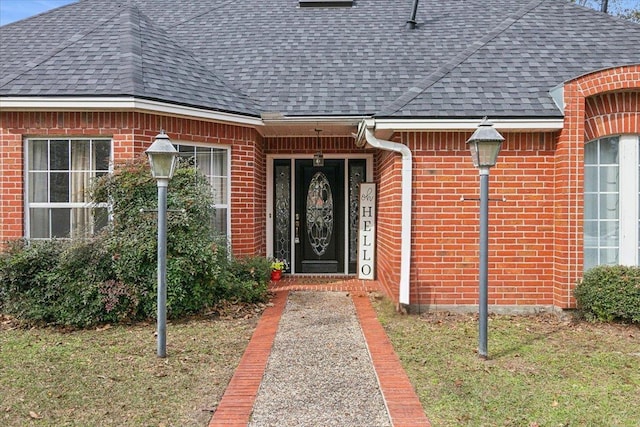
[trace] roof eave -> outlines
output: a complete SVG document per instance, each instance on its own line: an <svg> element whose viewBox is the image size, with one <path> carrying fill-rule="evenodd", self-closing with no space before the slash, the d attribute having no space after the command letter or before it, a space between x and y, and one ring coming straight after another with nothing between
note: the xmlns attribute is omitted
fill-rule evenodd
<svg viewBox="0 0 640 427"><path fill-rule="evenodd" d="M262 120L258 117L227 112L174 104L128 96L119 97L29 97L4 96L0 98L0 109L16 111L138 111L200 119L258 127L263 126Z"/></svg>

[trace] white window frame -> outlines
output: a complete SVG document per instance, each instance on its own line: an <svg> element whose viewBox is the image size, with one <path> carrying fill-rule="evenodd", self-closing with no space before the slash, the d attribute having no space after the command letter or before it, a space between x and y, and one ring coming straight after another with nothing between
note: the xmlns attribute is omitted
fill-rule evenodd
<svg viewBox="0 0 640 427"><path fill-rule="evenodd" d="M177 148L180 146L196 147L196 152L198 147L208 149L226 150L226 169L227 173L226 178L227 182L225 198L227 203L214 203L212 206L213 209L226 209L226 234L224 235L229 242L231 242L231 236L232 232L231 227L231 178L232 180L231 173L231 146L222 144L209 144L197 142L185 141L178 140L171 143ZM209 177L210 176L207 172L205 176Z"/></svg>
<svg viewBox="0 0 640 427"><path fill-rule="evenodd" d="M71 209L78 208L88 209L96 207L101 208L109 208L109 203L99 203L95 204L89 201L81 202L30 202L30 197L29 193L30 185L30 176L29 161L32 155L30 148L30 141L47 141L48 148L51 141L67 140L71 145L71 141L109 141L110 146L109 151L109 159L107 173L111 174L113 170L114 147L113 138L104 136L98 137L88 137L45 136L41 137L28 137L23 140L23 147L24 157L23 161L24 181L23 197L24 201L24 235L26 240L50 240L54 238L61 239L70 239L75 237L71 236L65 238L61 237L31 237L31 209L44 208L50 209L61 208ZM48 161L46 173L51 175L51 159L48 151L47 156ZM48 179L47 195L50 193L51 183ZM49 219L49 235L51 235L52 228L51 219ZM95 169L81 171L92 173L99 172ZM69 167L69 173L75 171ZM92 223L91 235L94 232ZM70 227L73 234L73 223ZM91 143L90 148L90 153L93 146ZM70 157L69 164L71 165L72 161Z"/></svg>

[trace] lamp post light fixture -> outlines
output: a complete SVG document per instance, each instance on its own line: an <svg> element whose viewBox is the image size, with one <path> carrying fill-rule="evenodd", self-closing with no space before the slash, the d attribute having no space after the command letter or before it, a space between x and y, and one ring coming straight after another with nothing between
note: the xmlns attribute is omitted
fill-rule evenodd
<svg viewBox="0 0 640 427"><path fill-rule="evenodd" d="M158 215L157 286L157 356L162 358L166 357L166 298L167 292L166 279L167 215L167 191L168 183L174 174L178 153L165 133L161 131L156 137L153 143L145 152L149 159L152 175L157 180L158 196Z"/></svg>
<svg viewBox="0 0 640 427"><path fill-rule="evenodd" d="M479 340L478 353L480 357L485 359L488 357L487 344L488 306L488 214L489 168L495 166L504 138L497 130L493 128L493 124L485 117L471 137L467 141L475 167L479 169L480 181L480 225L479 248Z"/></svg>

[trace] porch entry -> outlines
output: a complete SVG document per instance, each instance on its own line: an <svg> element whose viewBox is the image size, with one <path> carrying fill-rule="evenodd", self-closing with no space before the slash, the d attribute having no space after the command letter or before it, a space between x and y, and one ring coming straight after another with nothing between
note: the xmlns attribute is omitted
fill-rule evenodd
<svg viewBox="0 0 640 427"><path fill-rule="evenodd" d="M312 159L275 159L273 167L273 257L287 260L290 273L313 274L356 274L358 233L358 199L360 183L366 180L366 159L324 159L324 166L314 166Z"/></svg>

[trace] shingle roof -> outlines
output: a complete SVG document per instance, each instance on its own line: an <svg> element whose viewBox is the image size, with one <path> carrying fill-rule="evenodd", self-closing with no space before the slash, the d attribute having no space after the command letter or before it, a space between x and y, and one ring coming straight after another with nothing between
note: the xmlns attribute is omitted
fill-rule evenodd
<svg viewBox="0 0 640 427"><path fill-rule="evenodd" d="M78 3L0 28L0 96L97 96L127 95L249 115L275 111L291 116L370 115L401 117L561 117L548 91L566 80L597 69L640 62L640 26L559 0L476 0L458 1L420 0L417 18L418 27L412 31L406 23L410 16L413 0L357 0L352 8L298 8L298 0L82 0Z"/></svg>

